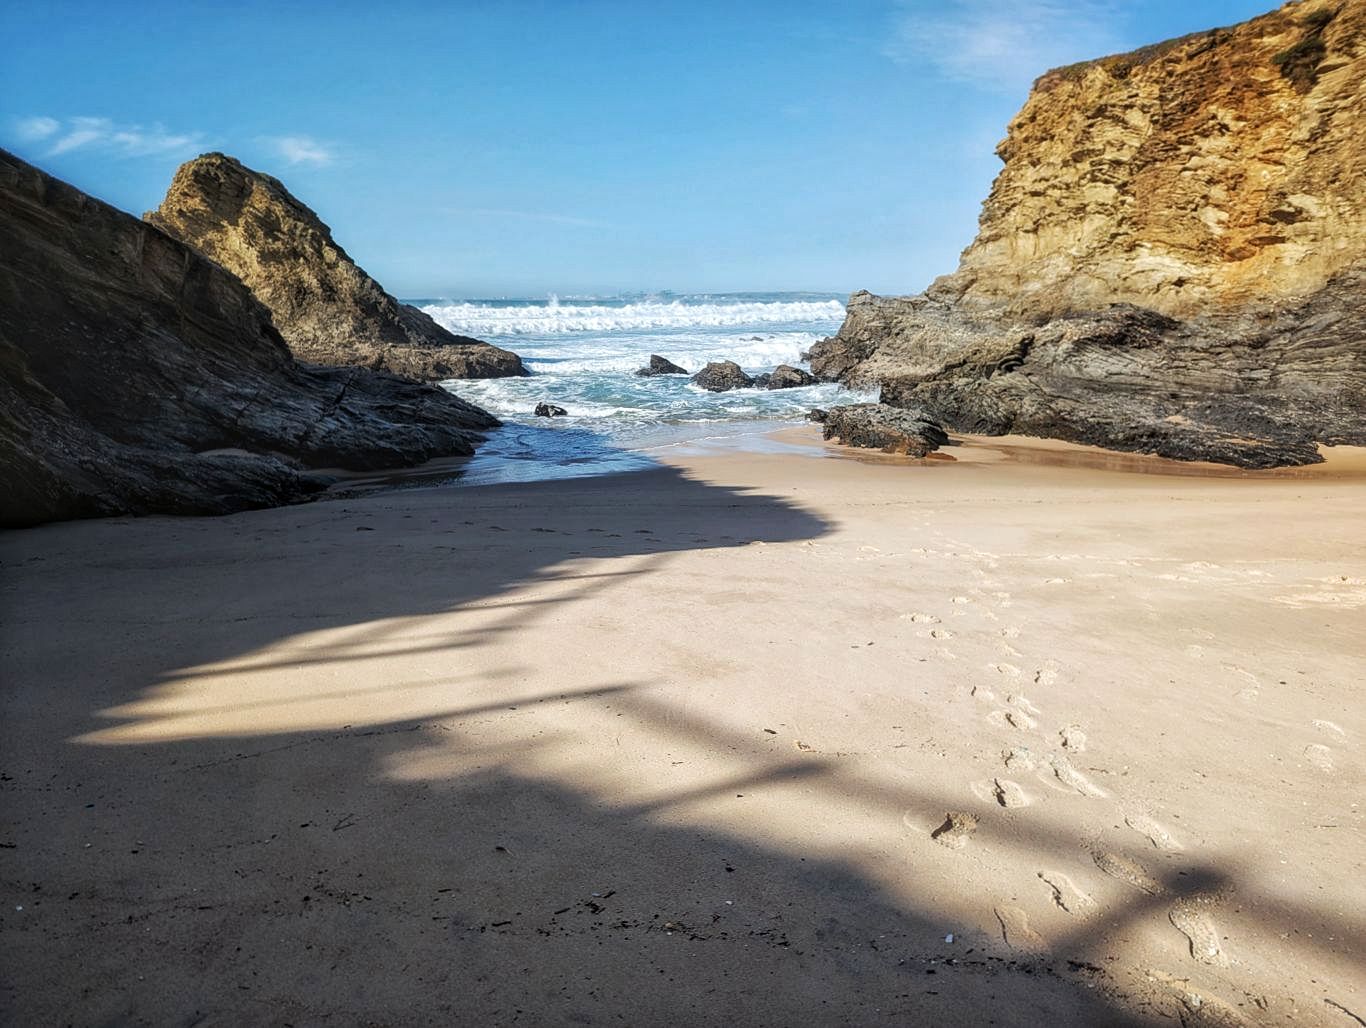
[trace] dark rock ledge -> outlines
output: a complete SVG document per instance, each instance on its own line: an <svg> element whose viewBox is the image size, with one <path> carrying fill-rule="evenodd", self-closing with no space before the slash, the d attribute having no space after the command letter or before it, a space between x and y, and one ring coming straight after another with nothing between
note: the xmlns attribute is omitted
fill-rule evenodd
<svg viewBox="0 0 1366 1028"><path fill-rule="evenodd" d="M265 308L235 276L162 231L90 197L0 149L0 479L0 525L14 527L73 517L147 513L214 514L292 502L316 492L326 481L309 469L340 468L363 470L414 465L436 457L468 454L497 419L440 389L366 369L309 366L294 360Z"/></svg>

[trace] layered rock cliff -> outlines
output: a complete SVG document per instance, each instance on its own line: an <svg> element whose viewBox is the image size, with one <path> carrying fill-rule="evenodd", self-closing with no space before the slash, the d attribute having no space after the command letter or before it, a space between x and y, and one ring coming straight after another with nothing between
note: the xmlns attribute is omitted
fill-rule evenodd
<svg viewBox="0 0 1366 1028"><path fill-rule="evenodd" d="M471 453L483 430L497 425L495 418L439 389L366 369L306 367L295 362L265 308L236 277L175 239L0 150L0 481L0 525L13 527L72 517L133 513L220 513L299 500L327 482L308 469L401 467L439 456Z"/></svg>
<svg viewBox="0 0 1366 1028"><path fill-rule="evenodd" d="M855 384L882 383L884 402L920 408L957 431L1053 436L1115 448L1258 467L1315 462L1318 444L1366 442L1366 0L1303 0L1242 24L1047 73L1040 78L997 152L1005 163L983 208L979 233L956 270L916 297L853 296L841 332L813 351L813 371Z"/></svg>
<svg viewBox="0 0 1366 1028"><path fill-rule="evenodd" d="M267 307L289 347L300 360L323 364L364 366L426 381L456 378L497 378L527 374L517 354L476 339L451 334L416 307L400 303L359 267L333 239L329 227L273 177L254 171L222 153L209 153L181 165L159 209L146 213L145 219L237 275Z"/></svg>

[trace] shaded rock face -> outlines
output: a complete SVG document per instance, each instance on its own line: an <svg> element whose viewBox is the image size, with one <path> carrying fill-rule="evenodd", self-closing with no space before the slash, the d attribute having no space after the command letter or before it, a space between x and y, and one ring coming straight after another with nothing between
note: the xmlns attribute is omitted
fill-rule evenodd
<svg viewBox="0 0 1366 1028"><path fill-rule="evenodd" d="M658 355L651 355L648 366L637 370L634 375L645 377L680 374L685 375L689 373L685 369Z"/></svg>
<svg viewBox="0 0 1366 1028"><path fill-rule="evenodd" d="M723 392L738 388L749 388L755 384L754 379L749 376L733 360L709 363L691 378L691 382L706 390L714 392Z"/></svg>
<svg viewBox="0 0 1366 1028"><path fill-rule="evenodd" d="M424 381L458 378L492 378L526 375L519 356L483 341L449 333L418 308L398 302L348 256L314 212L291 195L278 180L252 170L224 154L210 153L181 165L161 206L145 215L146 220L236 274L269 310L278 329L297 358L311 363L364 366Z"/></svg>
<svg viewBox="0 0 1366 1028"><path fill-rule="evenodd" d="M865 387L881 384L884 402L918 408L956 431L1047 436L1188 460L1208 460L1255 468L1319 461L1317 444L1366 443L1366 3L1306 0L1238 26L1048 73L1041 78L998 152L1006 162L983 209L980 235L964 253L959 269L919 296L886 298L856 293L839 334L812 347L811 366L817 377Z"/></svg>
<svg viewBox="0 0 1366 1028"><path fill-rule="evenodd" d="M941 427L919 411L877 403L839 406L817 412L822 416L811 418L823 424L824 439L836 440L845 445L918 457L922 457L948 443L948 437Z"/></svg>
<svg viewBox="0 0 1366 1028"><path fill-rule="evenodd" d="M437 456L468 454L497 419L435 387L364 369L306 367L296 363L264 308L237 278L180 242L0 151L0 472L7 486L0 497L0 524L11 527L73 517L134 513L222 513L298 500L326 484L311 468L372 469L413 465Z"/></svg>

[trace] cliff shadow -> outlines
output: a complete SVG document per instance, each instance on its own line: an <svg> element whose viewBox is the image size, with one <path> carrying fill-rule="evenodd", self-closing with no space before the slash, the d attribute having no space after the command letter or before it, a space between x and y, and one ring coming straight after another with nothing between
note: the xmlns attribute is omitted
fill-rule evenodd
<svg viewBox="0 0 1366 1028"><path fill-rule="evenodd" d="M584 600L606 596L629 631L654 574L682 551L715 550L711 574L724 577L731 547L818 538L827 523L783 499L699 483L669 469L619 478L387 495L211 520L170 519L64 526L5 537L3 911L5 1020L92 1023L457 1023L606 1024L1152 1023L1176 1009L1169 996L1146 1012L1111 1002L1097 937L1082 930L1030 954L957 924L933 898L912 902L856 858L858 814L898 826L908 810L939 818L955 799L854 769L834 756L766 747L671 689L665 672L620 674L609 652L550 651L552 674L532 673L517 647L559 646ZM806 849L783 835L779 813L850 819L850 852ZM1076 852L1078 839L1037 827L996 839L984 825L980 843L1033 858ZM1206 866L1163 882L1169 896L1223 886L1229 872ZM941 847L911 834L889 862L917 876ZM1107 913L1107 924L1150 915L1155 900L1142 896ZM624 732L647 740L632 759L615 747ZM554 665L580 668L571 686L555 679ZM697 752L715 763L686 770ZM463 659L484 648L477 670Z"/></svg>

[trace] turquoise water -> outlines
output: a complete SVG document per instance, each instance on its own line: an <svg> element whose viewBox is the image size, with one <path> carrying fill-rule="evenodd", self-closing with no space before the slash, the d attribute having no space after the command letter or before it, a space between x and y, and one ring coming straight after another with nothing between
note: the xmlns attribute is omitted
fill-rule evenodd
<svg viewBox="0 0 1366 1028"><path fill-rule="evenodd" d="M465 481L503 481L596 474L651 466L658 451L690 440L742 446L784 424L800 422L809 408L868 399L832 383L787 390L746 389L717 394L698 389L685 376L637 377L633 373L657 353L694 373L710 360L733 360L754 376L783 363L806 368L800 358L816 341L835 332L843 320L845 297L831 293L736 293L513 300L411 300L449 330L487 340L519 353L532 374L528 378L445 382L443 386L500 417L505 422L467 467ZM539 402L555 403L570 413L561 419L535 418L532 412Z"/></svg>

